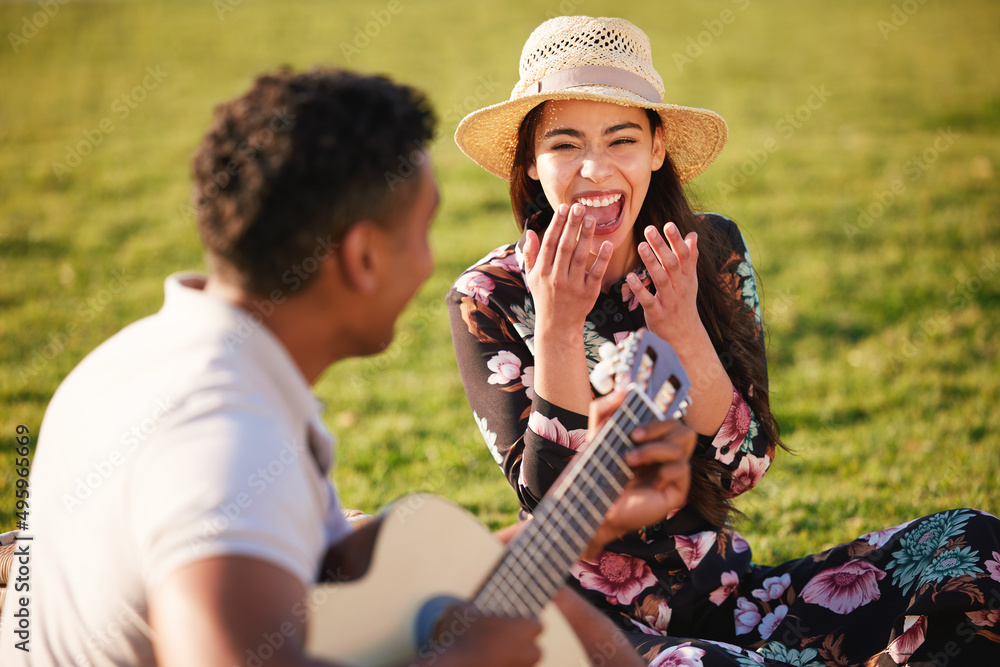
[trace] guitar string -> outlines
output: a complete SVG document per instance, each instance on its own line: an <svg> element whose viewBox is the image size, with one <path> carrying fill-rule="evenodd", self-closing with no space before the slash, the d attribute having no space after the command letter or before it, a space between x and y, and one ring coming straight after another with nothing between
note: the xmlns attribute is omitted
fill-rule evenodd
<svg viewBox="0 0 1000 667"><path fill-rule="evenodd" d="M542 609L562 583L562 575L568 566L575 562L586 543L581 530L573 531L559 530L559 524L566 526L567 522L560 505L566 505L578 519L579 527L592 534L613 502L594 480L593 471L587 468L594 468L609 485L615 487L615 496L623 490L622 483L634 475L615 450L630 442L616 420L609 420L610 428L618 437L619 443L606 438L593 449L576 476L583 476L588 486L601 496L598 500L590 495L580 496L584 491L578 485L569 485L568 491L563 497L566 502L548 502L544 508L552 511L542 513L536 512L536 520L531 523L538 528L530 532L532 551L528 566L514 558L507 557L490 580L496 584L484 588L476 602L493 607L497 602L508 611L521 605L525 595L530 595L538 612ZM642 397L632 392L623 404L622 414L635 425L645 419L644 412L651 412ZM580 515L574 507L583 504L595 520L584 525L579 521ZM565 542L574 538L575 553L569 553L562 548ZM623 475L620 482L609 469L613 465ZM551 515L555 522L549 521L541 514ZM547 552L540 549L539 543L548 546ZM537 538L542 536L550 538L541 543ZM597 505L598 501L605 506L603 512ZM527 549L523 548L521 552L527 555ZM539 592L546 598L540 600ZM517 553L512 549L508 555ZM560 553L553 552L558 548Z"/></svg>
<svg viewBox="0 0 1000 667"><path fill-rule="evenodd" d="M512 574L519 585L515 586L505 586L504 597L508 597L520 591L514 589L524 589L524 592L532 591L532 587L527 585L530 583L545 590L549 594L553 594L561 582L554 582L555 578L551 572L552 567L541 572L544 576L544 584L537 572L540 568L539 565L547 564L544 561L537 558L527 561L535 567L529 567L527 572L515 571L508 565L504 570L506 583L510 584L514 583L509 579ZM562 566L558 568L558 572L565 572L566 566L574 562L585 544L580 534L576 532L575 537L580 538L578 542L579 550L569 558L565 552L559 554ZM548 530L544 531L549 533L546 543L550 545L561 546L559 540L568 538L565 532L557 535L552 539L552 524L541 520L539 524ZM596 508L593 500L589 498L580 498L579 493L575 493L578 502L583 501L595 516L600 513L599 519L603 519L603 512ZM596 453L601 454L607 453L615 459L617 463L622 461L614 452L614 443L609 443ZM596 488L592 476L583 465L582 469L587 472L588 481L590 482L589 486L600 493L600 488ZM620 428L615 428L617 434L621 437L623 442L618 444L624 444L625 440ZM606 504L610 499L602 493L602 500L607 507L611 506ZM623 474L628 470L627 466L619 468ZM630 419L635 420L636 416L633 414L627 414ZM531 597L538 601L538 596L531 592ZM540 610L548 600L544 600L539 606ZM550 554L547 560L551 561L554 557ZM543 516L537 516L537 519L542 520ZM578 491L580 487L576 487L573 491ZM536 547L535 554L540 553ZM607 457L599 456L598 458L603 459ZM568 505L572 506L572 503L563 503ZM590 528L591 532L595 526L591 526ZM633 411L629 410L626 412L630 413ZM550 565L555 565L555 563L550 563Z"/></svg>
<svg viewBox="0 0 1000 667"><path fill-rule="evenodd" d="M594 449L598 460L606 459L610 457L622 473L624 473L623 477L627 478L631 476L631 472L615 451L614 443L610 443L606 446ZM544 575L545 585L539 586L552 594L557 589L561 582L554 580L558 577L554 577L550 567L549 570L545 570L540 573ZM568 533L564 529L557 537L556 541L549 541L548 544L560 545L558 538L566 539L571 535L578 537L577 544L581 551L585 545L579 532L574 531ZM522 585L509 588L523 588L527 591L531 591L531 587L527 587L522 575L516 575L508 565L504 578L509 583L514 583L509 581L509 575L515 574L517 582ZM614 483L613 485L619 487L615 490L620 491L621 487L617 479L608 476L608 470L601 470L603 477L610 482ZM642 419L638 417L625 405L624 411L633 423L638 423ZM578 552L568 559L565 552L561 554L563 563L571 563L577 558ZM537 563L541 562L536 554L540 553L537 547L534 548L534 557L530 562ZM529 580L537 585L542 583L537 575L533 575ZM616 432L624 443L626 440L620 428L615 428ZM566 522L564 518L557 515L558 523L565 526ZM588 479L591 483L590 486L594 487L592 476L588 470ZM531 597L535 599L537 605L538 603L538 596L531 592ZM588 499L582 499L589 505L594 504ZM564 566L557 571L562 572L566 571ZM572 508L574 503L564 503ZM646 406L643 400L640 404L641 407ZM540 608L547 601L542 601ZM604 461L606 467L609 461ZM514 590L509 590L509 593L514 593ZM537 570L540 568L536 567L531 569ZM601 500L607 500L606 496ZM543 519L540 515L537 519ZM579 514L574 511L578 518ZM603 456L605 454L609 455L607 457ZM551 555L547 560L551 560ZM591 525L591 530L594 528ZM551 533L551 529L548 531Z"/></svg>
<svg viewBox="0 0 1000 667"><path fill-rule="evenodd" d="M571 535L575 535L578 539L580 549L569 558L564 551L561 555L562 567L551 567L546 571L541 572L544 576L544 586L538 574L533 574L532 571L538 571L541 565L548 564L536 556L527 562L535 566L523 567L515 569L516 563L511 559L506 559L505 567L499 568L497 574L502 576L493 580L506 585L499 588L493 586L495 595L498 591L508 602L517 599L517 593L521 593L521 597L526 593L530 593L531 597L538 603L538 597L527 584L532 583L546 591L550 598L562 583L553 580L559 577L554 577L551 571L555 569L560 573L565 572L566 566L575 561L585 544L581 534L577 532L567 534L563 532L556 535L551 535L553 530L552 525L543 518L540 514L536 513L536 519L545 531L550 539L543 543L552 546L560 546L560 540L565 540ZM592 463L593 458L607 465L604 454L608 454L618 466L623 475L630 471L621 459L614 451L616 443L605 440L601 444L605 446L596 447L591 451L597 456L592 456L581 466L581 470L585 470L588 463ZM595 524L599 525L599 521L603 520L603 514L594 504L594 499L579 496L579 487L570 486L570 490L575 492L577 502L583 502L591 512L598 520ZM626 416L636 424L641 420L626 404ZM620 428L613 429L621 440L617 445L619 446L628 442ZM594 488L592 476L588 470L588 480ZM538 604L539 610L547 603L547 599ZM561 503L548 503L547 507L552 508ZM545 560L552 561L554 554L550 554ZM639 406L645 408L645 402L640 399ZM597 525L591 524L588 532L592 531ZM605 501L609 500L606 495L602 494ZM574 503L562 503L572 507ZM536 547L535 554L541 553ZM557 564L549 562L550 567ZM488 596L482 596L485 600ZM504 607L510 607L505 603ZM511 577L515 578L511 582ZM504 570L501 574L500 570Z"/></svg>

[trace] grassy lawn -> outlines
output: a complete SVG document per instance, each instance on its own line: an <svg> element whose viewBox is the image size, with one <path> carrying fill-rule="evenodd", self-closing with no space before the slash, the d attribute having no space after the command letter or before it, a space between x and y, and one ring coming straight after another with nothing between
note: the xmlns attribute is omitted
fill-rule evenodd
<svg viewBox="0 0 1000 667"><path fill-rule="evenodd" d="M320 63L388 74L427 90L442 118L433 152L444 199L433 233L437 270L401 319L395 344L383 356L343 363L328 371L315 388L340 443L335 478L346 505L373 510L409 490L431 491L456 500L494 528L514 520L515 498L482 443L464 396L451 348L442 295L462 269L515 234L503 184L463 157L450 138L464 113L508 97L522 44L535 25L556 12L625 16L647 30L671 102L716 109L730 124L730 142L718 162L694 183L692 193L701 208L722 212L742 224L759 274L768 330L772 404L793 454L782 453L759 487L739 502L745 516L739 526L761 563L791 558L940 509L970 505L1000 514L1000 69L1000 4L989 0L818 3L789 0L689 0L666 3L409 0L358 2L231 0L150 3L70 1L49 17L37 3L0 3L0 433L0 530L14 528L14 435L19 423L29 427L33 444L46 406L61 379L95 346L129 322L159 310L166 274L204 267L189 202L188 162L217 102L242 92L256 73L286 64L303 69Z"/></svg>

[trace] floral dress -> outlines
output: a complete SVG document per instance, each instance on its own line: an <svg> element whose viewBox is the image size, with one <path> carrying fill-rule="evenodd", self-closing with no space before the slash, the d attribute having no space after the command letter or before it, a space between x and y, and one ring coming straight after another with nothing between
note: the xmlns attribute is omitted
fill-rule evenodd
<svg viewBox="0 0 1000 667"><path fill-rule="evenodd" d="M750 545L731 528L712 525L689 504L662 521L609 544L593 562L581 561L573 566L568 583L613 620L651 665L966 665L1000 665L1000 520L974 509L945 512L862 537L825 552L769 568L753 563ZM525 282L522 241L496 249L460 275L447 296L455 352L469 403L489 451L518 495L523 515L529 515L586 440L587 416L553 405L534 392L534 306ZM699 436L695 456L713 457L732 474L725 492L734 497L754 487L775 458L775 443L767 441L744 397L737 391L721 429L713 436ZM591 369L599 361L598 348L607 341L617 342L645 324L641 306L623 279L601 294L586 320L584 332L587 362ZM760 308L750 257L737 225L722 216L706 214L732 249L719 277L746 305L744 313L760 326ZM655 289L641 264L635 272L650 289Z"/></svg>

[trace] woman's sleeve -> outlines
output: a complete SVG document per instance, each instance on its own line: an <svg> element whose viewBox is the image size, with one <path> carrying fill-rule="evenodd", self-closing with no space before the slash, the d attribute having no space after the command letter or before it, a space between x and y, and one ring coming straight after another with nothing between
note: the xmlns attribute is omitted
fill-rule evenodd
<svg viewBox="0 0 1000 667"><path fill-rule="evenodd" d="M748 402L749 397L734 389L732 405L719 430L714 436L702 436L699 440L701 446L706 447L731 475L726 483L730 496L735 497L752 488L760 481L773 459L776 444L767 437ZM735 223L720 216L711 216L722 225L724 233L731 243L732 253L731 259L724 266L719 279L723 288L731 290L745 306L744 316L753 318L757 336L759 353L766 369L766 361L760 303L751 258L741 233ZM765 369L764 383L768 382ZM727 360L722 359L725 366Z"/></svg>
<svg viewBox="0 0 1000 667"><path fill-rule="evenodd" d="M529 512L533 510L576 452L586 441L588 417L550 404L533 392L534 361L532 351L533 305L522 284L506 271L495 271L494 267L480 265L465 272L448 293L447 299L454 351L469 404L487 446L518 495L522 507Z"/></svg>

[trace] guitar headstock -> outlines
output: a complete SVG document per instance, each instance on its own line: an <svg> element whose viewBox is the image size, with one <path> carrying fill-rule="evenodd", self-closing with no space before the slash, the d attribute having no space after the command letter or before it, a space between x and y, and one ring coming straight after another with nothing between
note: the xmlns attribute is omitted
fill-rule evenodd
<svg viewBox="0 0 1000 667"><path fill-rule="evenodd" d="M671 346L646 328L631 334L617 345L610 342L603 344L599 352L602 359L595 367L590 376L592 384L599 393L607 394L618 384L623 384L641 395L659 419L678 418L684 415L690 403L689 393L690 383L682 364Z"/></svg>

